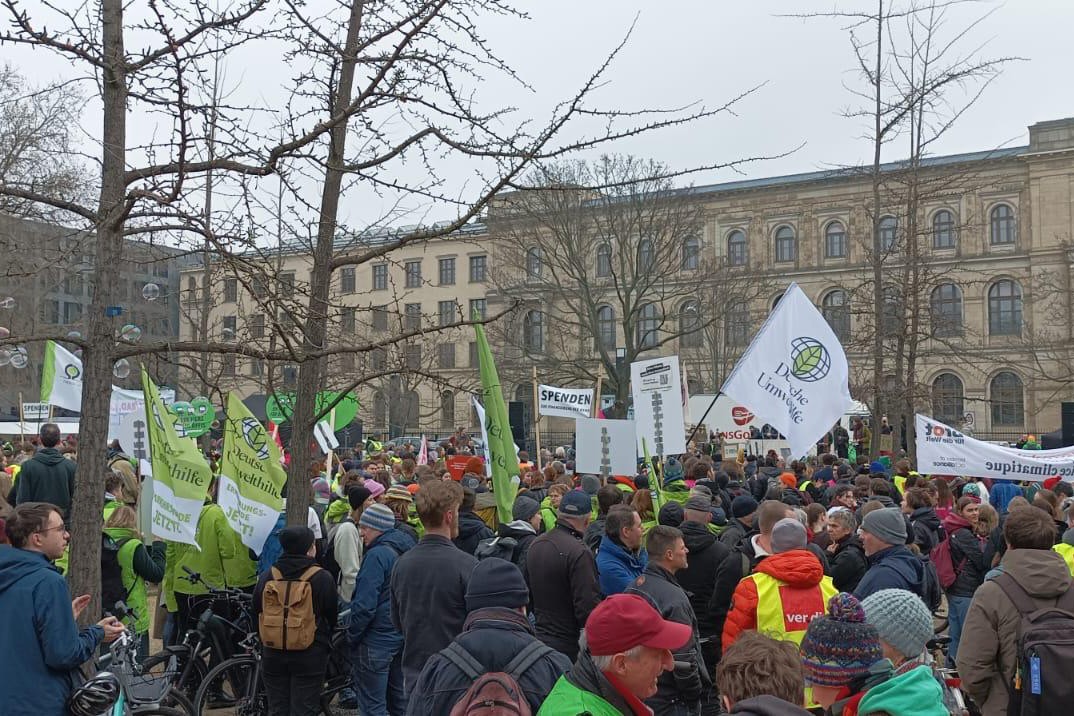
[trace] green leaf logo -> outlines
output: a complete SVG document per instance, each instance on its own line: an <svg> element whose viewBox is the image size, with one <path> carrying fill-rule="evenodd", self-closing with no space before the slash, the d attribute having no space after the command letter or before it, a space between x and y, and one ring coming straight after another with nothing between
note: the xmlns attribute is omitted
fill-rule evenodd
<svg viewBox="0 0 1074 716"><path fill-rule="evenodd" d="M800 337L793 340L791 344L791 374L803 382L816 382L826 377L830 369L830 357L826 348L816 339L809 337Z"/></svg>

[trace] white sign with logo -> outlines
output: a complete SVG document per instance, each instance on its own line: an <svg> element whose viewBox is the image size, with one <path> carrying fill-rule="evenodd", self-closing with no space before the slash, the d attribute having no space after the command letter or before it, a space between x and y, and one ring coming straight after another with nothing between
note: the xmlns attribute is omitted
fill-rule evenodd
<svg viewBox="0 0 1074 716"><path fill-rule="evenodd" d="M1066 482L1074 481L1074 446L1051 450L1027 450L1005 447L973 438L947 425L919 413L915 418L915 425L918 469L923 474L944 474L1024 481L1041 482L1058 474Z"/></svg>
<svg viewBox="0 0 1074 716"><path fill-rule="evenodd" d="M677 356L631 362L631 388L637 437L637 451L643 455L646 447L652 456L678 455L686 452L686 439L679 361Z"/></svg>
<svg viewBox="0 0 1074 716"><path fill-rule="evenodd" d="M555 416L571 418L589 418L592 413L594 389L579 389L561 388L539 384L539 416Z"/></svg>
<svg viewBox="0 0 1074 716"><path fill-rule="evenodd" d="M314 427L314 436L323 453L327 453L339 447L339 442L335 435L331 425L328 421L320 421Z"/></svg>
<svg viewBox="0 0 1074 716"><path fill-rule="evenodd" d="M792 283L753 340L720 391L739 402L786 437L795 457L805 456L816 443L853 405L849 389L849 368L844 350L827 321L797 285Z"/></svg>
<svg viewBox="0 0 1074 716"><path fill-rule="evenodd" d="M607 476L618 475L634 476L637 471L636 426L634 421L581 418L576 421L576 442L577 446L576 473L588 473Z"/></svg>

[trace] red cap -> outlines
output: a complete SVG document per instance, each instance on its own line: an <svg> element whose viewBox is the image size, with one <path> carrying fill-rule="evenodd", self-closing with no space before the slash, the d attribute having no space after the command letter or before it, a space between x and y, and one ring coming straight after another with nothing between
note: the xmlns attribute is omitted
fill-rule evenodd
<svg viewBox="0 0 1074 716"><path fill-rule="evenodd" d="M1052 490L1062 480L1058 474L1043 481L1043 485L1044 489Z"/></svg>
<svg viewBox="0 0 1074 716"><path fill-rule="evenodd" d="M692 636L692 626L663 619L647 600L637 594L616 594L602 601L591 613L585 625L586 640L591 654L595 656L609 656L627 651L640 645L658 649L674 650L683 646Z"/></svg>

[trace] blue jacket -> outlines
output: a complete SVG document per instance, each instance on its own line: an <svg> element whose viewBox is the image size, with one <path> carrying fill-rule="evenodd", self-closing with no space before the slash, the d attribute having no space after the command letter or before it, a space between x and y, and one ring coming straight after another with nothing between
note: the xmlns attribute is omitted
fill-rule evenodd
<svg viewBox="0 0 1074 716"><path fill-rule="evenodd" d="M924 590L925 568L920 558L903 545L896 545L876 553L867 558L870 566L853 592L858 599L862 600L874 593L884 589L903 589L922 596Z"/></svg>
<svg viewBox="0 0 1074 716"><path fill-rule="evenodd" d="M403 640L401 636L392 624L390 596L390 575L399 556L413 547L414 543L410 536L398 529L392 529L383 533L366 547L356 579L350 608L351 612L348 630L348 641L354 646L364 642Z"/></svg>
<svg viewBox="0 0 1074 716"><path fill-rule="evenodd" d="M76 683L77 668L92 656L104 637L102 627L95 625L79 631L73 616L70 593L62 576L41 554L11 547L0 547L0 672L3 676L3 686L0 690L0 714L7 716L53 716L67 713L65 704Z"/></svg>
<svg viewBox="0 0 1074 716"><path fill-rule="evenodd" d="M999 514L1005 514L1008 510L1009 502L1016 496L1023 496L1023 490L1016 484L1012 482L998 480L994 482L989 494L989 500L991 505L996 509Z"/></svg>
<svg viewBox="0 0 1074 716"><path fill-rule="evenodd" d="M605 535L601 540L596 559L596 564L599 574L599 585L603 594L607 596L624 592L643 572L648 562L647 552L643 547L636 556L628 551Z"/></svg>

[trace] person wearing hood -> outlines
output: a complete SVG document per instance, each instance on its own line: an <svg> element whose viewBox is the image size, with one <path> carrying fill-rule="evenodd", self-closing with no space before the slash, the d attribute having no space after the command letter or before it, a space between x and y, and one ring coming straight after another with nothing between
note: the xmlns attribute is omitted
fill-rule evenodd
<svg viewBox="0 0 1074 716"><path fill-rule="evenodd" d="M756 534L755 524L758 507L758 502L750 495L743 494L736 497L732 500L730 509L732 518L719 536L719 541L731 550L736 550L744 540Z"/></svg>
<svg viewBox="0 0 1074 716"><path fill-rule="evenodd" d="M512 522L498 525L497 534L499 538L509 538L515 541L509 561L517 566L525 577L529 549L541 527L540 503L524 494L517 497L512 507Z"/></svg>
<svg viewBox="0 0 1074 716"><path fill-rule="evenodd" d="M139 655L142 660L149 656L149 630L151 618L148 602L146 582L161 583L165 573L165 542L155 540L149 548L144 545L136 528L137 515L133 509L125 505L115 509L106 521L103 530L104 535L118 545L116 556L120 569L122 587L126 595L124 601L135 613L133 629L139 640ZM112 605L104 604L103 609L109 609Z"/></svg>
<svg viewBox="0 0 1074 716"><path fill-rule="evenodd" d="M804 709L804 679L801 661L797 647L793 643L774 639L755 631L747 631L726 652L716 669L715 680L722 704L727 713L742 716L806 716L809 712Z"/></svg>
<svg viewBox="0 0 1074 716"><path fill-rule="evenodd" d="M598 509L596 518L587 527L583 540L595 555L605 533L605 523L608 512L612 507L623 503L624 494L615 484L608 484L599 488L596 495Z"/></svg>
<svg viewBox="0 0 1074 716"><path fill-rule="evenodd" d="M926 581L924 564L906 545L907 530L905 520L899 508L883 508L871 511L865 516L860 529L860 537L869 566L853 594L859 599L864 599L873 593L882 589L896 588L908 590L925 599Z"/></svg>
<svg viewBox="0 0 1074 716"><path fill-rule="evenodd" d="M474 507L476 503L476 491L466 487L463 491L463 500L460 507L459 515L458 536L452 541L459 549L473 556L479 542L485 539L491 538L496 535L474 511Z"/></svg>
<svg viewBox="0 0 1074 716"><path fill-rule="evenodd" d="M863 546L857 534L858 522L853 512L846 508L836 507L829 511L828 533L832 541L828 548L829 555L829 573L836 589L843 592L854 592L868 568L868 563Z"/></svg>
<svg viewBox="0 0 1074 716"><path fill-rule="evenodd" d="M107 617L96 624L80 630L75 622L91 600L88 594L72 600L64 579L51 563L63 554L70 539L59 507L47 503L29 502L18 505L6 523L6 533L12 545L0 548L0 672L4 677L4 685L0 692L0 712L8 716L32 716L67 713L66 704L81 665L92 657L101 643L114 641L125 629L115 617Z"/></svg>
<svg viewBox="0 0 1074 716"><path fill-rule="evenodd" d="M715 588L715 579L718 568L730 553L730 549L716 539L707 525L711 518L710 503L703 495L693 495L684 505L684 520L679 526L689 554L688 565L676 574L676 579L688 595L698 622L698 631L702 640L701 649L705 662L711 671L718 661L719 636L715 619L708 606Z"/></svg>
<svg viewBox="0 0 1074 716"><path fill-rule="evenodd" d="M729 648L743 631L755 630L800 644L810 620L818 614L824 614L824 604L838 592L815 555L807 549L806 529L797 518L791 517L778 521L771 532L771 545L772 555L759 563L754 574L742 579L735 590L732 600L732 609L725 622L722 635L723 649Z"/></svg>
<svg viewBox="0 0 1074 716"><path fill-rule="evenodd" d="M642 545L644 536L640 516L634 508L628 505L616 505L609 510L605 525L605 534L602 539L596 557L596 563L601 591L606 596L623 592L644 571L648 561L648 554Z"/></svg>
<svg viewBox="0 0 1074 716"><path fill-rule="evenodd" d="M41 447L32 458L22 464L16 485L16 505L25 502L46 502L59 507L64 519L68 518L75 488L76 462L67 460L57 447L60 441L60 427L53 423L46 423L41 428L39 434Z"/></svg>
<svg viewBox="0 0 1074 716"><path fill-rule="evenodd" d="M943 538L945 534L941 522L934 509L931 498L927 490L921 487L914 487L907 490L904 495L901 508L904 515L908 517L911 524L913 536L913 543L917 545L922 555L928 555L931 551Z"/></svg>
<svg viewBox="0 0 1074 716"><path fill-rule="evenodd" d="M950 541L951 560L955 570L956 579L946 590L948 605L950 643L948 653L948 665L952 667L957 656L964 623L974 594L983 581L989 566L985 561L980 542L975 532L980 505L969 497L961 497L956 504L956 509L946 517L943 524Z"/></svg>

